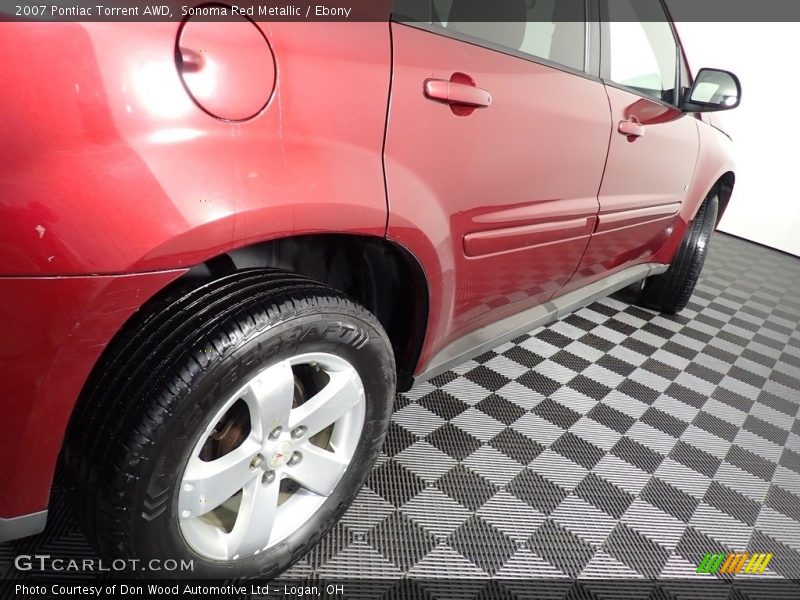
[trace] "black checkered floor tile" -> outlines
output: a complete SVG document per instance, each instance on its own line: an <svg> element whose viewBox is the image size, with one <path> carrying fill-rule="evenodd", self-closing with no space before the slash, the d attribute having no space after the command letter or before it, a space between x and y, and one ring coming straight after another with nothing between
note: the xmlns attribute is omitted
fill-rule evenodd
<svg viewBox="0 0 800 600"><path fill-rule="evenodd" d="M713 577L694 573L707 552L772 552L766 576L800 579L800 260L722 234L714 238L703 276L687 309L677 316L664 316L633 306L626 291L494 349L398 397L385 449L353 506L325 541L290 571L294 577L327 576L508 578ZM0 561L7 565L15 554L46 548L49 554L91 555L64 506L56 505L44 535L0 546Z"/></svg>

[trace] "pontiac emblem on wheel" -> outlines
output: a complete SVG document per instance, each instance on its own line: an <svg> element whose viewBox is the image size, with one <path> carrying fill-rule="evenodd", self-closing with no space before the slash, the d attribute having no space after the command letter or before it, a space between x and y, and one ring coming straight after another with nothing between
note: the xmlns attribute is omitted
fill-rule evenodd
<svg viewBox="0 0 800 600"><path fill-rule="evenodd" d="M281 443L274 452L270 456L267 462L269 469L274 470L284 466L288 461L292 455L293 451L293 446L289 441Z"/></svg>

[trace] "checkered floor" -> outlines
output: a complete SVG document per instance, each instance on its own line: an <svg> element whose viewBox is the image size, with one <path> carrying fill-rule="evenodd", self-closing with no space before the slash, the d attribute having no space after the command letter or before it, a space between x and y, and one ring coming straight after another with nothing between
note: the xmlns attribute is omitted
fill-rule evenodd
<svg viewBox="0 0 800 600"><path fill-rule="evenodd" d="M384 452L351 509L327 538L289 572L292 576L353 577L543 578L714 577L694 574L705 553L742 551L774 553L765 576L800 579L800 260L726 235L716 235L696 294L680 316L664 316L633 306L625 291L503 345L399 397ZM0 570L17 553L45 549L52 554L91 556L64 507L55 506L45 534L0 546Z"/></svg>

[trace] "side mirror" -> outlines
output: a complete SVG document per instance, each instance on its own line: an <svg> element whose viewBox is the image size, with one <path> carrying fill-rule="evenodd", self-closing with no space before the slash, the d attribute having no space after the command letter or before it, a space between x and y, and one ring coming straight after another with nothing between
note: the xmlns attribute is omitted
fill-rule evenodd
<svg viewBox="0 0 800 600"><path fill-rule="evenodd" d="M739 105L741 94L741 85L738 78L732 73L724 70L703 68L698 73L693 86L683 104L682 109L687 112L709 112L727 110L735 108Z"/></svg>

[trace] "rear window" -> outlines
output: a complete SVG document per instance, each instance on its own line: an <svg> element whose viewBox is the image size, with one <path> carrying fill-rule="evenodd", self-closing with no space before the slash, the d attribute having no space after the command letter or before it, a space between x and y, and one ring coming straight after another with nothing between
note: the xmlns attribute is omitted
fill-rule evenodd
<svg viewBox="0 0 800 600"><path fill-rule="evenodd" d="M430 0L423 2L416 0L396 0L394 7L395 18L401 21L406 20L428 23L456 36L494 49L509 50L569 67L576 70L584 70L586 49L585 0L507 0L500 2L489 0Z"/></svg>

